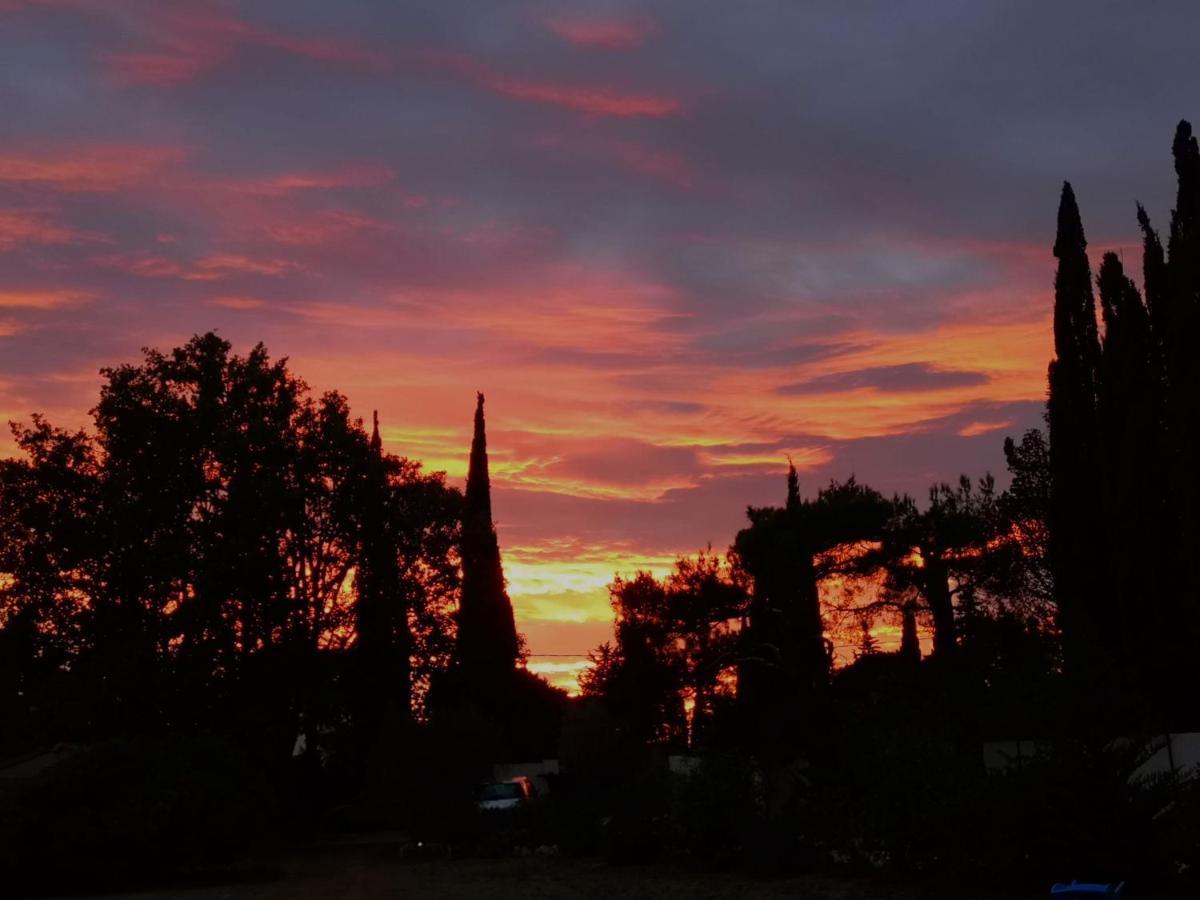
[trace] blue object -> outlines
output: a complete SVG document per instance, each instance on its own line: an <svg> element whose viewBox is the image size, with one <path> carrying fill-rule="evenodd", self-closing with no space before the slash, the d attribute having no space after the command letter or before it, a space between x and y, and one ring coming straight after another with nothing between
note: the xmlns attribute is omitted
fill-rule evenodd
<svg viewBox="0 0 1200 900"><path fill-rule="evenodd" d="M1119 899L1125 897L1124 890L1124 881L1114 885L1109 884L1081 883L1073 880L1070 884L1054 884L1051 889L1051 896L1057 900L1074 900L1078 898L1082 900L1091 900L1102 897Z"/></svg>

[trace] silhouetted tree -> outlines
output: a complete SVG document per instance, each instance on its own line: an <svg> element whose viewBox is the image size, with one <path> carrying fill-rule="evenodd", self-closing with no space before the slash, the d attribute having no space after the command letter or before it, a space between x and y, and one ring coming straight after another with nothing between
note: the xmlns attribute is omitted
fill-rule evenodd
<svg viewBox="0 0 1200 900"><path fill-rule="evenodd" d="M27 458L0 460L0 731L0 745L15 750L30 742L86 735L93 714L87 702L66 710L59 696L69 669L76 668L94 634L94 599L103 583L103 568L95 550L100 534L100 465L87 434L54 429L37 415L29 428L12 427L16 442Z"/></svg>
<svg viewBox="0 0 1200 900"><path fill-rule="evenodd" d="M872 632L871 627L871 622L865 618L860 623L861 637L859 646L856 651L856 658L872 655L880 652L879 643Z"/></svg>
<svg viewBox="0 0 1200 900"><path fill-rule="evenodd" d="M1054 254L1059 261L1055 282L1054 328L1055 358L1049 365L1048 414L1051 470L1050 551L1058 613L1068 660L1077 664L1084 646L1112 635L1111 605L1104 600L1104 577L1096 556L1103 558L1106 537L1102 525L1099 432L1096 407L1100 352L1091 275L1082 223L1072 187L1066 182L1061 196Z"/></svg>
<svg viewBox="0 0 1200 900"><path fill-rule="evenodd" d="M905 603L902 609L902 626L901 641L898 654L902 660L911 663L919 662L921 658L921 652L917 624L917 612L915 603Z"/></svg>
<svg viewBox="0 0 1200 900"><path fill-rule="evenodd" d="M355 632L362 697L369 718L393 715L406 721L422 701L433 673L448 666L453 636L452 607L457 603L459 584L457 550L460 539L461 494L447 488L442 474L425 475L418 464L384 453L376 413L358 502L360 534L355 576Z"/></svg>
<svg viewBox="0 0 1200 900"><path fill-rule="evenodd" d="M1104 469L1105 532L1112 554L1096 563L1108 567L1107 592L1115 609L1120 642L1113 647L1113 664L1150 663L1159 655L1156 643L1172 625L1160 615L1166 604L1159 602L1170 566L1146 565L1155 558L1171 561L1170 511L1161 478L1169 463L1163 452L1161 388L1148 312L1134 284L1126 277L1118 256L1108 252L1102 262L1098 282L1105 327L1099 401L1099 413Z"/></svg>
<svg viewBox="0 0 1200 900"><path fill-rule="evenodd" d="M484 411L484 395L479 393L477 400L462 523L461 549L462 571L462 592L458 620L456 660L469 684L484 688L512 674L518 656L519 646L511 602L507 594L498 543L492 517Z"/></svg>
<svg viewBox="0 0 1200 900"><path fill-rule="evenodd" d="M842 545L879 538L891 508L881 495L852 478L842 483L831 483L809 502L801 499L795 466L789 466L785 507L750 508L747 513L751 525L737 534L731 554L752 585L746 632L742 635L737 698L755 744L795 748L801 734L814 728L812 717L817 697L827 685L833 658L821 612L818 582L829 566L818 566L819 557Z"/></svg>
<svg viewBox="0 0 1200 900"><path fill-rule="evenodd" d="M721 712L721 699L733 700L738 656L738 633L748 605L746 591L719 557L703 551L696 558L679 557L672 572L661 582L645 571L628 580L617 578L610 587L615 623L615 640L600 646L591 656L596 668L580 682L585 695L599 698L637 740L702 745L709 739Z"/></svg>
<svg viewBox="0 0 1200 900"><path fill-rule="evenodd" d="M1191 561L1200 542L1200 482L1193 469L1200 446L1200 361L1191 344L1200 324L1200 149L1186 120L1176 128L1173 151L1178 187L1166 250L1140 204L1136 211L1143 238L1144 302L1115 254L1106 254L1098 279L1105 330L1102 343L1098 342L1083 228L1070 186L1064 186L1055 253L1060 262L1055 284L1055 360L1051 363L1049 400L1051 500L1047 522L1050 560L1066 664L1105 684L1089 693L1110 696L1110 709L1122 693L1126 712L1138 717L1151 708L1177 717L1195 705L1179 686L1197 674L1193 649L1200 632L1200 569Z"/></svg>
<svg viewBox="0 0 1200 900"><path fill-rule="evenodd" d="M1032 616L1049 625L1054 616L1054 584L1049 552L1049 526L1052 492L1049 448L1044 433L1038 429L1029 429L1018 443L1008 436L1004 443L1004 453L1011 478L1010 487L1000 496L1001 513L1012 540L994 548L993 589L1019 607L1025 616Z"/></svg>
<svg viewBox="0 0 1200 900"><path fill-rule="evenodd" d="M30 697L24 726L30 735L91 737L165 729L217 728L251 730L289 747L298 715L324 705L328 721L339 721L352 705L336 652L355 644L359 625L389 664L406 669L410 625L429 664L444 661L449 609L457 598L458 494L415 464L380 454L339 394L310 398L306 386L260 345L244 357L233 355L228 343L208 333L167 354L148 349L141 364L105 369L93 436L56 431L36 416L32 428L16 430L25 459L0 463L0 573L0 641L12 649L1 695ZM386 701L407 710L410 678L384 676ZM365 592L368 602L360 617L354 607ZM40 725L29 720L36 706Z"/></svg>
<svg viewBox="0 0 1200 900"><path fill-rule="evenodd" d="M877 554L886 573L888 591L902 598L899 605L906 609L913 603L927 611L933 626L933 656L937 659L952 659L957 653L959 641L959 600L970 597L987 581L991 545L1004 535L993 479L986 475L976 486L964 475L955 487L944 483L931 487L928 508L920 511L911 497L898 498ZM873 554L865 554L858 564L868 566L873 564Z"/></svg>
<svg viewBox="0 0 1200 900"><path fill-rule="evenodd" d="M666 581L666 594L675 650L684 681L684 695L692 703L690 736L693 744L704 744L713 729L717 713L717 698L722 692L729 700L734 696L739 644L738 631L747 609L748 594L718 557L707 550L694 557L680 557Z"/></svg>
<svg viewBox="0 0 1200 900"><path fill-rule="evenodd" d="M666 587L648 572L639 572L631 579L616 578L609 588L614 617L614 640L601 645L589 655L592 666L580 680L582 695L600 699L630 738L643 743L687 744L687 728L683 692L685 672L675 644Z"/></svg>

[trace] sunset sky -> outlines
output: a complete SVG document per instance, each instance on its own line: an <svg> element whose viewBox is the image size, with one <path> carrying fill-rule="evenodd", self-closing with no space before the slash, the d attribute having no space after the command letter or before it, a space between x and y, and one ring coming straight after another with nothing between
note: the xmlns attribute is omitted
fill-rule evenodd
<svg viewBox="0 0 1200 900"><path fill-rule="evenodd" d="M319 390L340 388L360 416L379 409L387 448L463 479L476 389L486 392L496 521L520 628L543 672L570 682L583 654L610 633L605 586L615 572L666 568L676 553L728 546L749 505L781 502L789 454L807 492L852 472L881 490L923 493L932 481L1003 470L1001 439L1039 423L1049 354L1054 214L1062 179L1075 183L1094 253L1113 247L1140 269L1134 202L1141 200L1161 227L1171 206L1170 136L1179 117L1200 118L1196 57L1200 7L1192 3L962 3L632 2L209 0L0 0L0 420L42 411L60 425L83 425L97 395L100 368L214 328L243 351L260 339Z"/></svg>

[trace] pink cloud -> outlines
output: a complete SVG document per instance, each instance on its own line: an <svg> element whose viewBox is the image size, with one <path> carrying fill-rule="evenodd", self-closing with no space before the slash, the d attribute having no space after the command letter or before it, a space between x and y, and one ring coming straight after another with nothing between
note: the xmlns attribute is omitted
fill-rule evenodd
<svg viewBox="0 0 1200 900"><path fill-rule="evenodd" d="M331 245L359 239L372 233L379 235L394 235L398 229L392 224L363 215L343 210L333 210L302 219L289 215L263 215L255 220L243 223L240 227L250 232L258 234L275 243L295 247L314 247Z"/></svg>
<svg viewBox="0 0 1200 900"><path fill-rule="evenodd" d="M235 274L250 274L268 276L280 275L296 268L295 264L276 258L256 258L235 254L222 254L206 256L192 262L184 262L146 252L98 256L94 261L101 266L148 278L176 278L188 281L216 281Z"/></svg>
<svg viewBox="0 0 1200 900"><path fill-rule="evenodd" d="M283 173L240 182L234 185L237 190L268 195L280 195L295 191L366 187L376 187L390 184L396 176L392 168L379 164L350 164L326 171L310 171ZM417 205L424 205L426 198L412 194L412 198Z"/></svg>
<svg viewBox="0 0 1200 900"><path fill-rule="evenodd" d="M236 17L212 10L177 8L149 13L142 25L144 47L108 54L103 57L115 82L169 87L192 81L226 63L240 46L255 46L276 49L317 62L340 64L367 71L383 71L391 65L387 56L350 40L324 37L315 38L264 29Z"/></svg>
<svg viewBox="0 0 1200 900"><path fill-rule="evenodd" d="M697 176L694 168L688 160L677 154L666 151L660 151L630 142L618 144L616 149L618 158L625 167L639 174L671 185L684 190L691 190L695 185Z"/></svg>
<svg viewBox="0 0 1200 900"><path fill-rule="evenodd" d="M235 296L222 296L211 300L212 305L218 306L224 308L242 311L252 310L264 308L268 305L267 301L255 297Z"/></svg>
<svg viewBox="0 0 1200 900"><path fill-rule="evenodd" d="M602 87L578 87L547 82L499 77L494 77L485 82L488 88L501 95L523 100L561 107L586 114L625 118L662 118L678 114L684 109L680 100L662 95L625 93Z"/></svg>
<svg viewBox="0 0 1200 900"><path fill-rule="evenodd" d="M561 17L552 17L543 23L549 30L567 42L580 47L618 51L625 51L639 48L656 30L654 23L646 19L624 21L613 19L581 19Z"/></svg>
<svg viewBox="0 0 1200 900"><path fill-rule="evenodd" d="M505 75L470 57L461 54L427 53L421 56L427 64L450 71L474 81L489 91L505 97L563 108L591 115L625 118L664 118L684 112L684 103L676 97L655 93L625 91L605 86L566 84L540 79Z"/></svg>
<svg viewBox="0 0 1200 900"><path fill-rule="evenodd" d="M208 43L192 45L181 52L151 51L107 54L105 61L114 80L122 84L137 84L171 86L192 81L221 63L229 56L230 47Z"/></svg>

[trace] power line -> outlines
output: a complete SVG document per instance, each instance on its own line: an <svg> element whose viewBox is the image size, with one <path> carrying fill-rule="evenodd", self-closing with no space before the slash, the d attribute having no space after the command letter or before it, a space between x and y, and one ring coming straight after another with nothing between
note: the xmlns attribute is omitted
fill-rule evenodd
<svg viewBox="0 0 1200 900"><path fill-rule="evenodd" d="M585 658L593 651L589 650L581 653L527 653L526 656L530 658ZM877 637L876 642L883 646L902 644L902 637L891 637L885 638ZM860 648L861 644L856 643L833 644L835 650Z"/></svg>

